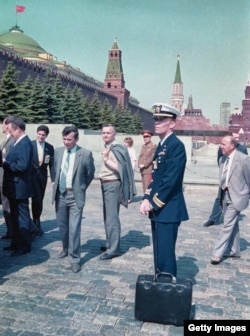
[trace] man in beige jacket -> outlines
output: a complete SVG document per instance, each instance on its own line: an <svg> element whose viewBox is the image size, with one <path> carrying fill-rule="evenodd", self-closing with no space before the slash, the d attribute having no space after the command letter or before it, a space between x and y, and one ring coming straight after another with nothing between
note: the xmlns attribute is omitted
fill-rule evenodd
<svg viewBox="0 0 250 336"><path fill-rule="evenodd" d="M143 135L144 144L142 146L138 159L138 167L140 168L141 178L142 178L143 194L145 193L147 187L151 181L152 177L152 163L154 155L157 145L155 144L151 141L151 137L154 136L152 132L148 130L144 130L141 134Z"/></svg>

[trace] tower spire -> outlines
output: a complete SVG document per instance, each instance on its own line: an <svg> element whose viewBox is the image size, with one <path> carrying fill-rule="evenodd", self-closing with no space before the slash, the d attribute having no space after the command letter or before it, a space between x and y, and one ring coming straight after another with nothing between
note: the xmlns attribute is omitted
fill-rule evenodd
<svg viewBox="0 0 250 336"><path fill-rule="evenodd" d="M178 53L177 58L177 65L176 70L174 83L182 83L181 79L180 64L180 60L179 62L180 58L180 56Z"/></svg>
<svg viewBox="0 0 250 336"><path fill-rule="evenodd" d="M180 54L178 54L177 57L177 64L174 82L173 85L173 91L171 99L171 105L177 109L181 112L183 112L183 104L184 100L183 91L183 86L181 78L180 63Z"/></svg>

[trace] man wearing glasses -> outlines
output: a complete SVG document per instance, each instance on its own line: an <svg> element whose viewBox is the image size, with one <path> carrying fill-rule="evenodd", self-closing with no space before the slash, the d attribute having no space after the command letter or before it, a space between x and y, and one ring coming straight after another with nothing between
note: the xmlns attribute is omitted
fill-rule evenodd
<svg viewBox="0 0 250 336"><path fill-rule="evenodd" d="M140 153L138 159L138 166L140 170L142 182L143 190L143 195L145 192L147 187L151 181L152 179L152 164L155 151L157 146L151 141L151 137L154 136L152 132L148 130L144 130L141 134L143 135L144 144L142 145Z"/></svg>
<svg viewBox="0 0 250 336"><path fill-rule="evenodd" d="M185 170L186 160L186 153L184 145L176 136L173 132L176 123L176 119L181 113L170 105L158 103L153 105L154 111L153 117L155 124L155 133L159 135L160 141L154 156L153 163L152 181L148 186L141 204L140 209L141 214L148 215L151 220L152 235L154 258L155 272L163 272L170 273L175 276L177 272L175 251L175 247L179 225L183 221L189 219L183 193L183 178Z"/></svg>

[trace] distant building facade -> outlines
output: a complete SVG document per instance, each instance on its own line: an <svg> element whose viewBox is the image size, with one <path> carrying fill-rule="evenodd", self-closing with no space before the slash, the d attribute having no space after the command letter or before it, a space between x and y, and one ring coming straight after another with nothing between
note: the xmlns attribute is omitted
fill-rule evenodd
<svg viewBox="0 0 250 336"><path fill-rule="evenodd" d="M177 120L175 128L175 134L182 136L192 136L193 142L204 141L208 143L220 144L221 139L224 135L228 133L228 127L223 126L211 125L210 120L204 117L201 109L193 107L193 99L192 95L189 96L187 108L184 109L184 105L183 84L182 85L180 66L179 55L178 57L176 71L173 86L173 91L171 99L171 105L175 107L181 111L181 116Z"/></svg>
<svg viewBox="0 0 250 336"><path fill-rule="evenodd" d="M227 127L229 125L229 121L231 112L231 104L228 102L222 102L220 106L220 125L223 126Z"/></svg>
<svg viewBox="0 0 250 336"><path fill-rule="evenodd" d="M224 135L228 133L228 128L223 126L213 125L210 124L210 120L204 117L201 109L193 108L193 99L190 95L187 108L184 111L184 115L178 118L176 123L175 130L176 134L182 136L192 136L192 140L195 142L201 141L205 141L208 143L220 144L221 139Z"/></svg>
<svg viewBox="0 0 250 336"><path fill-rule="evenodd" d="M239 132L240 136L240 142L245 144L248 145L250 144L250 81L248 81L245 90L245 99L242 100L242 110L239 114L239 112L238 108L231 114L229 122L229 131L232 132Z"/></svg>

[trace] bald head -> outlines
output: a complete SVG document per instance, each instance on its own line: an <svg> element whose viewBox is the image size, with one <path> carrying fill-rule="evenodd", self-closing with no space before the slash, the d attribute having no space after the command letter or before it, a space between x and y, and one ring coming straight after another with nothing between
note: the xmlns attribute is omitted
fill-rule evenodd
<svg viewBox="0 0 250 336"><path fill-rule="evenodd" d="M229 156L235 149L237 145L237 140L231 135L229 135L222 138L221 144L222 154L225 155Z"/></svg>

